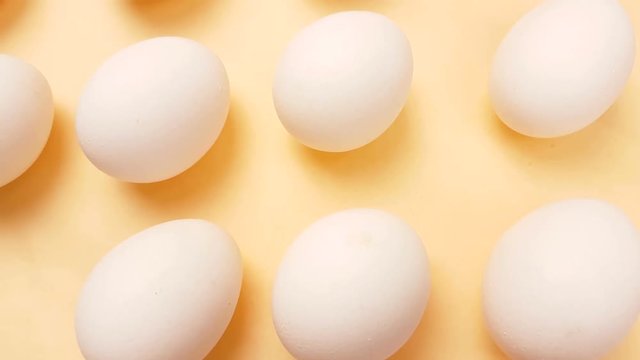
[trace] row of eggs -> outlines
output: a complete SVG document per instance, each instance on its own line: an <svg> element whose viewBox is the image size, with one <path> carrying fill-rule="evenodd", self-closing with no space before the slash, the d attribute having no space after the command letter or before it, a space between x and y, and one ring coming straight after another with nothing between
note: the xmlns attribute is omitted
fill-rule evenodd
<svg viewBox="0 0 640 360"><path fill-rule="evenodd" d="M571 199L543 206L526 216L505 232L490 258L484 280L484 312L487 325L495 341L513 360L594 360L605 355L627 335L640 311L640 233L622 210L604 201L592 199ZM429 261L421 238L405 221L382 210L349 209L324 217L305 229L290 246L280 264L272 291L272 315L277 334L285 347L297 360L321 360L386 359L403 346L421 321L431 290ZM95 266L81 293L76 309L76 332L81 351L87 360L140 360L201 360L215 346L231 319L241 290L242 268L240 253L232 238L214 224L203 220L176 220L151 227L131 237L116 247Z"/></svg>
<svg viewBox="0 0 640 360"><path fill-rule="evenodd" d="M557 203L538 209L510 229L496 247L485 276L484 302L487 324L498 345L513 359L594 359L604 355L629 331L640 309L640 239L630 220L618 209L602 201L578 199ZM430 290L428 259L420 238L404 221L379 210L355 209L337 213L315 223L294 242L282 262L273 290L273 316L278 334L286 348L298 359L384 359L394 353L412 334L426 306ZM203 220L179 220L149 228L117 246L94 268L80 296L76 316L77 337L86 359L202 359L222 335L234 311L241 287L242 269L240 254L233 240L220 228ZM223 128L229 106L229 82L222 62L202 44L183 38L165 37L147 40L124 49L105 62L86 87L77 110L77 135L83 151L97 168L123 181L158 182L184 172L208 151ZM511 128L528 136L547 137L566 135L590 124L611 106L625 86L635 61L634 35L629 19L617 0L548 0L518 22L498 48L490 78L490 92L496 113ZM373 141L389 127L403 107L411 86L413 63L410 44L401 30L383 15L360 11L332 14L305 28L288 46L276 70L273 93L276 110L285 128L304 144L322 151L348 151ZM53 117L53 97L45 78L29 65L12 57L0 56L0 74L5 86L0 91L0 121L0 187L16 178L33 163L46 143Z"/></svg>
<svg viewBox="0 0 640 360"><path fill-rule="evenodd" d="M174 37L162 37L143 41L121 50L104 63L89 82L81 96L76 115L77 136L84 153L96 167L120 180L143 183L161 181L175 176L192 166L211 148L223 128L229 108L230 91L228 78L222 62L206 47L192 40ZM541 137L561 136L580 130L600 117L617 99L629 78L635 59L634 33L627 14L616 0L549 0L528 14L515 25L498 49L491 74L490 91L496 113L510 128L527 135ZM274 104L282 124L296 138L309 147L324 151L341 152L364 146L377 138L391 125L403 107L410 91L413 71L412 47L403 32L389 19L379 14L363 11L340 12L323 18L304 29L291 41L277 67L273 89ZM45 79L32 67L8 56L1 56L0 75L4 81L0 99L0 117L7 119L0 124L0 186L14 180L33 163L44 146L51 128L53 109L51 92Z"/></svg>

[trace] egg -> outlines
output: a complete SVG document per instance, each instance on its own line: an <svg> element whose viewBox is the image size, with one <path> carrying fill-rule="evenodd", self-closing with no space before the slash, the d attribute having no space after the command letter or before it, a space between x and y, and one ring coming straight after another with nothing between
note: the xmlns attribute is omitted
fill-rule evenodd
<svg viewBox="0 0 640 360"><path fill-rule="evenodd" d="M633 67L635 58L635 41L633 27L626 12L617 0L547 0L519 20L499 46L492 67L490 79L490 94L496 114L507 126L520 133L533 137L549 138L570 134L580 130L597 120L616 100L624 89Z"/></svg>
<svg viewBox="0 0 640 360"><path fill-rule="evenodd" d="M493 251L484 280L484 312L491 335L502 350L513 360L593 360L602 358L625 337L636 320L640 309L640 235L630 219L618 208L604 201L592 199L570 199L544 206L527 215L506 232Z"/></svg>
<svg viewBox="0 0 640 360"><path fill-rule="evenodd" d="M48 140L53 122L54 109L52 93L49 84L42 74L33 66L15 57L0 54L0 118L0 187L10 183L24 173L35 161L40 155Z"/></svg>
<svg viewBox="0 0 640 360"><path fill-rule="evenodd" d="M139 183L155 182L174 177L194 165L213 145L223 128L228 112L230 100L229 84L225 69L218 57L203 45L193 40L176 37L158 37L134 44L116 53L99 68L86 87L81 97L77 111L76 126L78 139L85 154L94 165L107 174L124 181Z"/></svg>
<svg viewBox="0 0 640 360"><path fill-rule="evenodd" d="M397 351L410 337L421 320L430 293L430 278L428 261L424 246L415 231L401 219L384 211L371 209L352 209L335 213L319 220L306 229L289 248L279 268L273 290L272 306L274 323L279 337L286 348L297 360L330 360L385 359Z"/></svg>
<svg viewBox="0 0 640 360"><path fill-rule="evenodd" d="M273 97L277 113L286 130L302 143L314 149L332 152L343 152L361 147L373 141L386 131L398 116L408 97L412 80L413 64L411 46L403 32L389 18L376 13L364 11L349 11L336 13L318 20L301 31L289 44L277 66L273 89Z"/></svg>
<svg viewBox="0 0 640 360"><path fill-rule="evenodd" d="M167 222L149 228L129 238L114 248L95 266L83 288L77 304L75 322L77 339L82 353L87 360L121 360L125 359L148 360L201 360L207 355L221 337L232 317L241 290L242 268L239 250L233 240L217 226L207 221L187 219Z"/></svg>

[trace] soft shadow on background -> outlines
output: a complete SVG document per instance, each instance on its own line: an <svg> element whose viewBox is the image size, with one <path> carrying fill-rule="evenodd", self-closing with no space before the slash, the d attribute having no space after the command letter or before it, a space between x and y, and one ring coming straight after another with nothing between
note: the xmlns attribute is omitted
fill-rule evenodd
<svg viewBox="0 0 640 360"><path fill-rule="evenodd" d="M207 356L204 360L231 359L238 359L242 358L236 352L246 346L251 346L251 344L247 344L244 335L246 331L251 325L250 321L251 315L251 303L247 300L253 297L253 287L251 283L251 278L247 273L245 266L245 273L243 277L243 282L241 291L234 315L224 334L211 352Z"/></svg>
<svg viewBox="0 0 640 360"><path fill-rule="evenodd" d="M392 172L397 172L403 167L409 166L414 162L409 155L415 137L410 135L421 128L414 122L421 121L414 113L411 97L401 113L389 129L373 142L355 150L337 153L319 151L306 147L291 137L293 152L297 155L315 171L308 176L316 176L318 172L339 180L346 184L351 182L365 186L374 186L382 181L387 183L390 178L388 174Z"/></svg>
<svg viewBox="0 0 640 360"><path fill-rule="evenodd" d="M613 350L609 356L605 357L605 359L640 359L640 351L635 344L636 340L640 334L640 328L636 322L636 325L623 341Z"/></svg>
<svg viewBox="0 0 640 360"><path fill-rule="evenodd" d="M323 8L331 12L355 10L360 10L381 11L386 7L393 6L398 6L398 2L403 2L400 0L331 0L308 0L311 5L314 5L320 8Z"/></svg>
<svg viewBox="0 0 640 360"><path fill-rule="evenodd" d="M130 0L125 2L132 12L140 18L156 25L168 25L177 24L188 21L195 16L203 14L207 12L209 8L215 4L225 0Z"/></svg>
<svg viewBox="0 0 640 360"><path fill-rule="evenodd" d="M420 323L413 334L400 350L393 355L389 360L400 360L429 359L426 355L430 348L436 348L430 344L434 341L438 341L439 337L431 335L438 330L439 324L446 323L447 306L447 303L442 301L446 299L442 297L434 289L441 289L441 285L447 286L444 284L439 284L437 280L441 277L436 276L432 273L432 277L431 291L426 309ZM437 268L432 267L431 271L437 271Z"/></svg>
<svg viewBox="0 0 640 360"><path fill-rule="evenodd" d="M68 129L64 127L65 123L71 122L70 116L57 108L52 129L48 142L40 156L31 167L21 176L12 182L0 188L0 223L17 223L28 220L28 215L32 213L47 200L48 196L54 192L60 179L69 150L68 146L73 140L73 135L68 133Z"/></svg>
<svg viewBox="0 0 640 360"><path fill-rule="evenodd" d="M486 320L484 316L484 312L482 303L481 299L479 310L477 313L478 317L474 320L481 324L483 328L483 331L481 331L481 338L482 348L487 352L491 352L492 356L495 360L509 360L505 353L501 350L492 337L489 330L488 331Z"/></svg>
<svg viewBox="0 0 640 360"><path fill-rule="evenodd" d="M0 0L0 39L2 39L6 34L21 18L24 13L31 4L32 0Z"/></svg>
<svg viewBox="0 0 640 360"><path fill-rule="evenodd" d="M566 175L573 174L572 179L582 175L591 178L609 175L608 171L616 171L621 163L633 155L629 153L629 146L620 146L620 142L626 141L635 136L639 129L630 122L623 122L624 118L635 118L637 114L631 114L623 103L616 103L600 118L589 126L573 134L558 138L542 139L527 137L507 128L488 105L487 110L487 117L492 123L492 135L496 137L498 142L507 147L504 152L520 164L522 168L533 167L541 168L545 174L554 174L554 179L561 179Z"/></svg>
<svg viewBox="0 0 640 360"><path fill-rule="evenodd" d="M227 187L223 184L228 180L230 174L238 165L237 150L239 146L238 137L239 108L232 101L230 111L224 127L216 142L203 158L192 167L183 173L173 178L161 182L147 184L119 183L139 199L153 206L160 206L164 207L186 203L195 198L206 197L217 192L222 191Z"/></svg>
<svg viewBox="0 0 640 360"><path fill-rule="evenodd" d="M491 354L493 360L507 360L507 358L492 340L484 324L482 309L480 296L469 299L471 306L480 308L475 313L473 318L465 319L467 323L460 323L454 324L451 319L451 305L445 300L453 295L456 291L447 280L447 276L438 276L438 268L431 268L436 276L432 276L431 292L428 305L421 322L411 337L397 353L392 356L389 360L413 360L436 359L430 354L430 349L437 349L442 346L443 337L434 333L443 331L443 324L458 327L473 327L480 323L483 327L480 341L482 350ZM455 338L447 338L444 346L455 347L461 342ZM464 346L469 346L467 341Z"/></svg>

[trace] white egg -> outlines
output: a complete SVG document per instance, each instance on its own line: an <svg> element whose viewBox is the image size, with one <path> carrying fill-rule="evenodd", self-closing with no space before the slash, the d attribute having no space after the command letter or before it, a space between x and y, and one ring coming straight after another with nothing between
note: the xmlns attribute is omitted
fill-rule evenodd
<svg viewBox="0 0 640 360"><path fill-rule="evenodd" d="M14 180L25 172L35 161L39 156L46 144L52 127L54 110L52 93L47 81L39 71L28 63L14 57L6 55L0 55L0 117L0 187L5 185Z"/></svg>
<svg viewBox="0 0 640 360"><path fill-rule="evenodd" d="M364 209L353 209L336 213L321 219L305 230L290 247L279 268L273 291L273 318L278 335L289 352L298 360L329 360L385 359L397 351L411 336L421 319L427 303L430 289L430 279L427 256L421 240L414 230L399 218L380 210Z"/></svg>
<svg viewBox="0 0 640 360"><path fill-rule="evenodd" d="M148 360L202 360L219 340L231 319L240 293L242 274L240 253L233 240L217 226L204 220L176 220L151 227L131 237L113 249L95 266L82 291L76 308L76 333L81 352L87 360L121 360L125 359Z"/></svg>
<svg viewBox="0 0 640 360"><path fill-rule="evenodd" d="M490 332L496 342L513 360L598 360L624 338L636 320L640 309L640 236L630 219L619 209L601 200L575 199L554 203L538 209L526 216L506 232L496 247L489 263L484 282L484 311Z"/></svg>
<svg viewBox="0 0 640 360"><path fill-rule="evenodd" d="M121 180L140 183L156 182L176 176L191 167L211 148L222 130L228 113L230 98L229 85L225 69L219 58L203 45L192 40L176 37L159 37L137 43L118 52L104 63L90 81L81 97L77 113L77 133L80 144L89 160L102 171Z"/></svg>
<svg viewBox="0 0 640 360"><path fill-rule="evenodd" d="M405 104L411 86L413 67L411 47L404 33L390 20L382 15L365 11L351 11L338 13L322 18L301 31L288 46L277 68L273 90L274 103L281 122L292 135L305 145L323 151L339 152L351 150L366 145L381 135L394 121Z"/></svg>
<svg viewBox="0 0 640 360"><path fill-rule="evenodd" d="M553 137L566 135L580 130L595 121L612 105L622 92L630 75L635 59L635 43L633 27L627 14L617 0L547 0L523 17L511 30L501 44L494 59L490 82L490 93L496 113L507 126L520 133L534 137Z"/></svg>

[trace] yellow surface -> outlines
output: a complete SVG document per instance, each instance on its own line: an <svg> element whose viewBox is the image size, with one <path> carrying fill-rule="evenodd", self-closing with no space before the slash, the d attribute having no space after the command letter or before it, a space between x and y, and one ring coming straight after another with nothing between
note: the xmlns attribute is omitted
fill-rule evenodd
<svg viewBox="0 0 640 360"><path fill-rule="evenodd" d="M503 230L528 211L546 202L573 196L599 196L622 206L640 226L640 73L638 66L623 97L599 123L573 136L555 140L533 140L515 134L500 124L490 109L487 96L487 74L493 52L510 25L538 0L4 0L0 0L0 51L17 55L36 65L50 81L56 101L56 118L50 142L33 168L15 182L0 189L0 359L81 359L73 331L74 302L86 275L96 261L118 242L153 224L176 218L201 217L218 223L234 236L244 255L245 277L238 309L226 334L209 359L289 359L270 322L270 289L280 257L297 234L318 217L346 207L382 207L403 216L421 234L430 254L433 274L432 296L425 316L416 333L394 359L480 360L503 359L483 328L480 298L482 273L491 249ZM85 159L75 139L73 114L83 85L103 60L120 48L148 37L171 34L191 37L212 47L226 64L232 86L233 103L228 124L211 152L197 166L171 181L149 185L134 185L117 182L97 170ZM271 82L276 61L288 41L303 25L331 12L348 9L368 9L382 12L398 22L413 44L415 63L414 85L408 104L395 125L376 142L360 150L343 154L322 154L302 147L289 137L277 119L271 100ZM609 359L640 359L640 325ZM637 28L640 29L640 2L624 0Z"/></svg>

